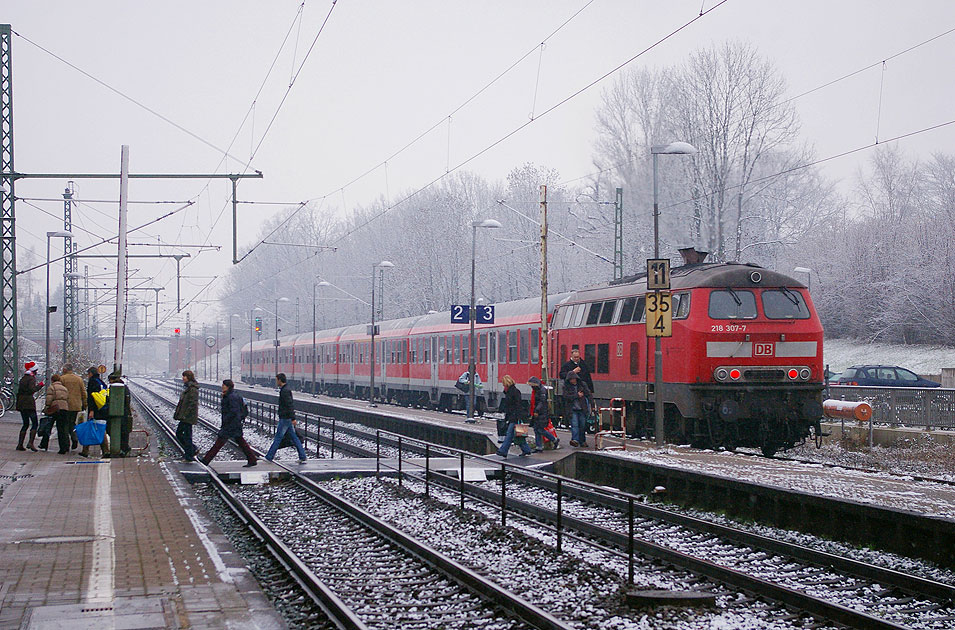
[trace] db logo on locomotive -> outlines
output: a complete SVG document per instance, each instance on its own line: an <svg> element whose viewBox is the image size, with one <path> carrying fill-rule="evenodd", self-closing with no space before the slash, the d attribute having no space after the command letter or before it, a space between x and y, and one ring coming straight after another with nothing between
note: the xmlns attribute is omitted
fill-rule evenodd
<svg viewBox="0 0 955 630"><path fill-rule="evenodd" d="M774 344L770 342L771 343L753 343L753 350L754 356L769 357L773 356L774 352Z"/></svg>

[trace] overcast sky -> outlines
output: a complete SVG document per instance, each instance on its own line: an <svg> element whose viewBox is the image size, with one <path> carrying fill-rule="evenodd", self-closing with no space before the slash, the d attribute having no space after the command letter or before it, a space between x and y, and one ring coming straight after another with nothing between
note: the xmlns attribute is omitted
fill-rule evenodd
<svg viewBox="0 0 955 630"><path fill-rule="evenodd" d="M732 39L751 42L782 71L793 97L955 29L955 2L944 0L904 3L895 0L774 2L765 0L681 1L575 0L361 2L354 0L307 2L298 20L301 2L195 1L138 2L6 0L0 19L24 37L13 37L16 170L27 173L118 172L121 144L130 144L132 172L177 173L242 172L256 146L250 165L265 177L239 184L240 199L274 201L320 200L332 211L405 193L468 161L463 168L495 180L526 161L555 168L566 181L591 174L594 109L616 73L553 110L547 110L709 9L714 10L626 66L657 67L680 63L695 48ZM795 101L804 138L822 158L955 119L951 74L955 37L955 32ZM132 182L132 200L196 200L195 205L129 239L222 245L220 253L203 253L194 265L185 265L184 298L189 298L231 265L229 183L198 181ZM62 228L54 218L19 201L17 231L21 268L26 247L44 254L44 231ZM116 204L90 203L74 211L79 246L116 231ZM914 158L954 150L954 125L903 140L898 146ZM240 206L239 242L254 240L262 220L281 206ZM66 181L21 179L16 188L18 198L59 198ZM134 263L141 275L172 289L162 299L175 298L175 264ZM826 163L822 168L831 177L848 182L872 152L866 151ZM117 199L118 182L79 180L76 188L81 199ZM197 139L51 56L37 44L201 138ZM177 206L133 205L129 224L141 224ZM463 109L457 107L530 51L526 58ZM56 216L62 216L62 203L32 202ZM390 157L436 123L438 127L404 152ZM534 121L481 155L473 157L528 122ZM95 272L108 264L83 260ZM221 161L234 136L230 160Z"/></svg>

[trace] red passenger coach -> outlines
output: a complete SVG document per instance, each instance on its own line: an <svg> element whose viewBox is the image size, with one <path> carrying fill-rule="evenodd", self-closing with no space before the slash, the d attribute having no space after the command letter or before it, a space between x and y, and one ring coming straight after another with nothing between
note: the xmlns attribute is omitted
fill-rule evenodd
<svg viewBox="0 0 955 630"><path fill-rule="evenodd" d="M822 346L824 333L805 286L792 278L750 264L691 264L674 269L671 275L673 335L662 340L666 440L710 447L758 446L767 454L794 446L819 429L823 383ZM641 434L652 425L654 380L653 339L646 337L645 318L646 276L642 274L576 292L556 309L551 340L551 373L555 373L574 346L578 347L593 372L596 399L622 398L628 403L628 432Z"/></svg>

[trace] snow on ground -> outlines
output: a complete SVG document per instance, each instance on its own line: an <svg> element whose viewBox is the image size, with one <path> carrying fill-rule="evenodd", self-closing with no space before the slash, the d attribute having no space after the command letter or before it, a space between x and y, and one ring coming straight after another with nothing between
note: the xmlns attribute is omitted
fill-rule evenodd
<svg viewBox="0 0 955 630"><path fill-rule="evenodd" d="M709 451L701 453L682 447L667 446L664 451L646 450L608 453L609 456L634 459L655 465L660 465L743 481L841 499L882 506L929 515L955 519L955 487L882 473L873 473L840 468L823 468L820 464L791 462Z"/></svg>
<svg viewBox="0 0 955 630"><path fill-rule="evenodd" d="M911 345L870 342L851 339L827 339L823 343L824 364L829 364L832 371L841 372L852 365L869 364L898 365L923 375L940 375L942 368L955 367L955 348L946 346Z"/></svg>
<svg viewBox="0 0 955 630"><path fill-rule="evenodd" d="M941 444L934 440L931 434L926 433L904 440L902 444L892 447L874 446L870 451L866 445L848 442L841 444L837 442L826 444L818 449L810 442L781 454L782 456L815 461L820 463L881 471L894 474L927 477L955 482L955 449L946 444Z"/></svg>

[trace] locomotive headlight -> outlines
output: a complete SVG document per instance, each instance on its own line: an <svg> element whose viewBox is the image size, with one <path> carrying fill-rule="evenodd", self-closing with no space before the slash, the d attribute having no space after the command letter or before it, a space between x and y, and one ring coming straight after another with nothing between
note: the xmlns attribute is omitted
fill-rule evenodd
<svg viewBox="0 0 955 630"><path fill-rule="evenodd" d="M798 374L797 370L794 368L792 368L788 370L788 375L789 379L794 380L797 378Z"/></svg>
<svg viewBox="0 0 955 630"><path fill-rule="evenodd" d="M741 373L739 369L732 369L729 374L731 379L735 380L739 380L741 376Z"/></svg>
<svg viewBox="0 0 955 630"><path fill-rule="evenodd" d="M802 368L799 373L800 378L803 380L809 380L809 379L811 375L811 370L808 368Z"/></svg>
<svg viewBox="0 0 955 630"><path fill-rule="evenodd" d="M715 373L716 380L721 381L725 381L728 376L728 371L724 368L718 368Z"/></svg>

